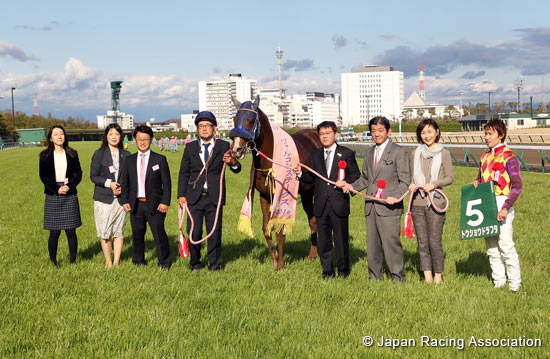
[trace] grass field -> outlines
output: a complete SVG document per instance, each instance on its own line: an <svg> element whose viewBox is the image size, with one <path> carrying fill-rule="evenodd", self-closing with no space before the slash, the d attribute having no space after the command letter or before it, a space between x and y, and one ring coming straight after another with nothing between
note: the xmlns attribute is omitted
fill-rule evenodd
<svg viewBox="0 0 550 359"><path fill-rule="evenodd" d="M337 358L406 356L413 358L474 357L478 358L549 357L549 269L550 255L547 223L549 217L548 174L523 173L524 191L516 206L515 239L521 263L523 286L517 295L505 289L493 289L483 239L459 241L459 189L475 176L475 169L455 167L455 183L447 189L451 202L444 233L445 266L444 283L438 287L420 282L416 241L403 238L407 283L396 286L390 279L370 283L367 273L365 227L362 199L352 198L350 255L353 270L347 279L322 280L319 261L308 262L309 238L304 213L299 212L294 234L288 238L285 248L286 268L280 272L274 272L260 228L260 212L254 213L256 238L250 239L236 232L236 222L248 184L250 158L245 158L241 174L227 173L228 198L224 213L222 271L190 273L187 260L177 257L177 215L175 195L181 154L167 153L172 175L173 201L166 221L174 263L170 272L157 269L156 250L149 231L146 238L148 266L137 268L131 264L131 230L128 222L121 266L107 271L96 234L93 216L93 185L89 179L90 159L98 143L73 143L78 151L84 172L82 183L78 187L83 226L78 229L79 251L76 265L69 265L66 237L62 233L58 254L61 267L57 269L50 264L47 252L47 232L43 230L43 186L38 177L38 148L26 148L0 152L0 178L2 198L0 205L0 357L111 358L154 358L183 357L206 358ZM472 336L478 339L537 338L542 340L542 347L485 347L469 345ZM380 337L416 340L416 346L393 348L376 346ZM421 346L422 335L441 340L440 347ZM363 346L364 336L371 336L375 342L372 347Z"/></svg>

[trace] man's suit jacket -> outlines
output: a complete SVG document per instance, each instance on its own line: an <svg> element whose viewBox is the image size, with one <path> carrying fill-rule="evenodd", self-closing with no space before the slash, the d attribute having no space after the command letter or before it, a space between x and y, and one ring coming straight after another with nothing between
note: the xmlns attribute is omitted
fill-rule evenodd
<svg viewBox="0 0 550 359"><path fill-rule="evenodd" d="M171 181L169 167L165 156L156 153L151 151L146 170L145 185L145 195L150 213L155 213L159 204L170 205L171 193ZM119 181L122 188L122 192L118 202L122 205L129 203L133 213L135 213L137 200L138 185L137 164L137 158L139 151L125 158L122 174Z"/></svg>
<svg viewBox="0 0 550 359"><path fill-rule="evenodd" d="M299 180L308 183L314 182L314 216L320 217L327 202L332 206L333 210L338 216L343 217L348 216L350 212L349 195L344 193L341 189L336 188L310 172L303 172ZM348 148L343 146L337 145L333 159L331 169L331 173L327 175L324 157L325 148L322 147L314 151L311 155L311 168L332 181L336 181L338 177L338 161L345 161L347 164L345 171L345 180L349 183L353 182L360 177L360 172L356 161L354 152Z"/></svg>
<svg viewBox="0 0 550 359"><path fill-rule="evenodd" d="M96 150L92 158L90 170L90 178L95 185L93 199L108 204L112 203L114 196L112 189L104 186L107 179L109 179L114 182L115 180L115 173L111 172L109 168L113 165L113 161L109 147L107 146ZM119 178L121 177L123 165L126 158L132 154L128 151L119 148Z"/></svg>
<svg viewBox="0 0 550 359"><path fill-rule="evenodd" d="M40 158L39 163L39 174L44 186L44 193L50 195L57 195L58 191L61 186L57 184L56 179L54 156L53 152L45 159ZM82 176L82 171L77 152L74 150L74 157L72 157L65 151L67 162L66 177L68 181L67 185L69 188L67 195L77 194L77 185L81 182Z"/></svg>
<svg viewBox="0 0 550 359"><path fill-rule="evenodd" d="M182 157L178 181L178 197L186 197L189 205L195 204L199 200L205 182L207 182L208 191L207 196L214 205L217 205L219 194L219 182L222 168L224 163L222 159L225 152L229 150L230 145L227 141L221 140L216 140L213 149L210 149L211 157L207 167L198 178L203 167L203 163L200 156L203 156L200 140L195 140L186 145L184 153ZM221 204L225 206L225 177L223 181ZM228 167L235 173L240 172L241 166L238 161L234 168Z"/></svg>
<svg viewBox="0 0 550 359"><path fill-rule="evenodd" d="M376 145L369 148L366 152L366 156L362 170L362 174L358 180L352 183L353 188L359 192L367 187L367 195L374 196L377 189L377 182L382 179L386 181L386 187L383 193L383 198L392 197L398 198L408 191L408 187L410 183L410 173L409 158L406 149L390 141L387 145L379 161L377 168L374 170L374 157ZM403 214L403 203L401 202L391 205L383 204L379 202L367 199L365 202L365 214L369 215L373 207L379 216L397 216Z"/></svg>

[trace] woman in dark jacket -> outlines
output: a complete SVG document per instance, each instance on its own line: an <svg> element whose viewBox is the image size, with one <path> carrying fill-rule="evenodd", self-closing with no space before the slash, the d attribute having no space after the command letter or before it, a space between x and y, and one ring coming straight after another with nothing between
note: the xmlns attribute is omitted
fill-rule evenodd
<svg viewBox="0 0 550 359"><path fill-rule="evenodd" d="M44 192L46 196L44 210L44 229L50 231L48 246L50 258L54 265L58 267L57 255L58 240L62 229L67 235L70 257L70 263L75 263L78 248L76 230L81 224L80 211L76 188L82 178L82 172L77 152L69 147L64 128L59 125L53 125L47 135L48 147L39 154L39 171L40 177L45 187Z"/></svg>
<svg viewBox="0 0 550 359"><path fill-rule="evenodd" d="M94 154L91 161L90 178L95 185L94 194L94 213L97 231L97 235L101 240L101 244L107 267L115 266L119 264L123 243L126 218L126 214L123 208L116 199L121 194L121 187L118 181L124 160L131 153L123 149L122 131L119 125L115 124L111 124L106 127L102 145ZM112 247L114 247L114 261L111 260Z"/></svg>

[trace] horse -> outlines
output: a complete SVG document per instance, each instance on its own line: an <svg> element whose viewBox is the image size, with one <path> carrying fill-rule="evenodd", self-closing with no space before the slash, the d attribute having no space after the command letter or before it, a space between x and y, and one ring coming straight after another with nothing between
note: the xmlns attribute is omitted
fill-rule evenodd
<svg viewBox="0 0 550 359"><path fill-rule="evenodd" d="M241 104L232 95L232 100L237 110L234 120L234 126L229 135L232 140L230 148L232 157L239 160L243 159L248 151L254 153L253 162L255 170L253 176L252 185L259 193L263 219L262 228L272 260L273 267L280 271L284 266L284 253L283 249L286 237L281 230L276 233L277 245L277 251L274 247L271 233L265 233L271 215L270 210L270 192L266 180L267 174L273 163L256 154L260 151L269 157L273 158L274 139L268 118L259 107L259 95L255 98L254 102L248 101ZM317 227L313 207L313 184L307 184L300 182L299 189L303 209L307 215L310 232L310 242L309 261L317 259ZM322 146L318 135L315 130L303 130L291 135L297 148L300 162L308 166L311 153Z"/></svg>

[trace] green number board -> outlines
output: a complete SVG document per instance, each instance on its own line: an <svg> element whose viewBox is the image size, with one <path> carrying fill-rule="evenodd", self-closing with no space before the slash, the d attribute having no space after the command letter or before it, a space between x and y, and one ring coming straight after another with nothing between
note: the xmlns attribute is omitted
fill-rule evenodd
<svg viewBox="0 0 550 359"><path fill-rule="evenodd" d="M484 237L498 236L500 233L500 223L497 219L497 206L494 191L494 186L493 182L487 182L478 185L475 189L473 185L462 186L461 203L460 234L460 240Z"/></svg>

